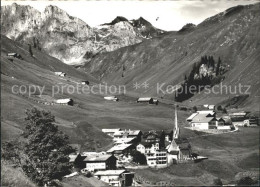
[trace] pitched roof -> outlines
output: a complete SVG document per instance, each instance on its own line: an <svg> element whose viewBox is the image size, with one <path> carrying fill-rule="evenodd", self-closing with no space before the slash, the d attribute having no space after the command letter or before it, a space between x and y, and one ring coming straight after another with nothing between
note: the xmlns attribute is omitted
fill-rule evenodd
<svg viewBox="0 0 260 187"><path fill-rule="evenodd" d="M167 150L170 154L172 151L179 151L179 150L178 146L174 140L172 140L171 144L168 146Z"/></svg>
<svg viewBox="0 0 260 187"><path fill-rule="evenodd" d="M102 129L102 132L106 133L111 132L116 132L122 130L119 128L115 128L117 129Z"/></svg>
<svg viewBox="0 0 260 187"><path fill-rule="evenodd" d="M199 112L199 114L195 116L192 120L193 123L207 123L213 120L214 119L216 118L212 117L207 117L207 114L200 114Z"/></svg>
<svg viewBox="0 0 260 187"><path fill-rule="evenodd" d="M147 102L151 100L153 98L149 97L145 97L141 98L138 98L139 103L141 101L147 101Z"/></svg>
<svg viewBox="0 0 260 187"><path fill-rule="evenodd" d="M107 152L110 153L114 151L122 151L126 149L132 145L133 144L121 144L117 145L108 150Z"/></svg>
<svg viewBox="0 0 260 187"><path fill-rule="evenodd" d="M128 129L130 130L124 130L116 131L114 134L114 136L121 136L125 134L128 135L132 136L130 135L134 136L132 135L136 136L142 131L138 130L132 130Z"/></svg>
<svg viewBox="0 0 260 187"><path fill-rule="evenodd" d="M198 115L198 113L194 113L192 114L185 120L190 121L197 115Z"/></svg>
<svg viewBox="0 0 260 187"><path fill-rule="evenodd" d="M94 155L88 156L83 160L89 162L93 162L98 161L96 162L101 161L105 161L109 159L109 158L113 156L111 155L107 155L109 154L105 155Z"/></svg>
<svg viewBox="0 0 260 187"><path fill-rule="evenodd" d="M113 139L114 143L117 144L129 143L135 139L137 138L135 137L131 137L133 138L122 138L118 139L118 138Z"/></svg>
<svg viewBox="0 0 260 187"><path fill-rule="evenodd" d="M163 130L159 131L151 130L152 131L145 132L144 131L143 138L147 138L149 135L153 135L153 134L159 137L161 137L164 133L164 131Z"/></svg>
<svg viewBox="0 0 260 187"><path fill-rule="evenodd" d="M98 176L98 175L105 176L112 176L116 175L116 176L121 174L125 172L127 170L107 170L103 171L98 171L93 175Z"/></svg>
<svg viewBox="0 0 260 187"><path fill-rule="evenodd" d="M69 155L69 159L70 157L69 162L74 162L76 159L78 155Z"/></svg>

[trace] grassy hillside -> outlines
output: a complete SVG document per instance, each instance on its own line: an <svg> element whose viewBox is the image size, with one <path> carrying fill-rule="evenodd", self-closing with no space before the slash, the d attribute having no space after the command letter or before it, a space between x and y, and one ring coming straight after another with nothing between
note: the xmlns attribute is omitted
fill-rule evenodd
<svg viewBox="0 0 260 187"><path fill-rule="evenodd" d="M153 96L173 99L174 94L168 94L158 93L155 85L165 83L164 90L168 84L173 85L178 84L184 80L184 76L189 74L194 63L198 62L203 55L212 55L216 62L219 56L223 63L230 65L230 71L226 72L223 84L230 86L234 86L239 84L251 86L249 100L241 107L247 107L249 106L255 110L259 110L258 106L256 103L259 92L259 84L258 77L260 69L258 61L260 49L258 43L259 39L259 29L260 19L259 20L260 3L252 5L240 6L229 9L222 13L207 19L196 27L190 30L183 32L171 32L163 36L145 41L139 44L122 48L112 52L98 55L90 62L84 65L86 71L91 73L104 81L108 81L114 84L123 84L127 86L129 94L140 96ZM208 102L208 104L215 104L238 94L239 93L217 94L208 94L202 93L192 98L192 103L185 102L193 105ZM150 84L148 89L141 88L137 90L132 87L135 82L142 83L146 81Z"/></svg>

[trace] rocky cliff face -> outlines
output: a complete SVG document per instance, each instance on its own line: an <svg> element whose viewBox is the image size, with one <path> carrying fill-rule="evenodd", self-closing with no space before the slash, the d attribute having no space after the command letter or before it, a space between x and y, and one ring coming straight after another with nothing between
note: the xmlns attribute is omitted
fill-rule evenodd
<svg viewBox="0 0 260 187"><path fill-rule="evenodd" d="M147 39L164 33L164 31L154 28L150 23L145 20L140 18L138 23L142 21L143 24L136 24L136 19L132 22L125 19L121 19L117 18L109 24L105 24L97 28L92 28L83 21L69 15L64 11L55 6L47 6L43 13L40 12L29 6L22 6L15 3L11 5L2 7L2 21L1 26L2 30L1 32L9 38L21 42L30 43L36 46L35 43L40 46L40 48L52 56L57 58L68 64L80 63L88 60L96 54L117 49L122 47L139 43Z"/></svg>

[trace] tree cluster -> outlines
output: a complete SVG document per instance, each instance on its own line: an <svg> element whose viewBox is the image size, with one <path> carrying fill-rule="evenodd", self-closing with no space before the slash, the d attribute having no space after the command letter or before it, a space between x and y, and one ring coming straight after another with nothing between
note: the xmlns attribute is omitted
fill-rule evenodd
<svg viewBox="0 0 260 187"><path fill-rule="evenodd" d="M68 155L75 151L73 148L68 145L69 143L68 137L62 132L54 125L55 119L53 115L49 112L44 111L40 111L35 108L26 111L27 116L25 120L27 121L26 129L24 135L25 138L27 138L27 143L25 146L25 152L28 157L22 167L26 174L35 182L40 185L43 185L55 179L61 179L65 175L69 174L72 167L73 166L69 163L69 159Z"/></svg>
<svg viewBox="0 0 260 187"><path fill-rule="evenodd" d="M69 140L67 135L60 131L57 126L53 124L55 122L55 118L50 112L42 111L35 108L26 111L26 126L25 130L23 134L24 142L7 142L3 144L2 149L2 158L6 160L12 161L16 166L20 166L28 177L39 186L43 186L46 184L53 184L57 179L60 180L64 176L70 173L73 165L69 161L69 155L75 151L69 144Z"/></svg>
<svg viewBox="0 0 260 187"><path fill-rule="evenodd" d="M175 101L180 102L184 101L190 98L194 95L194 93L201 91L207 86L212 86L219 83L223 78L219 75L223 74L223 69L221 65L221 60L219 57L217 64L217 66L213 57L214 56L203 56L200 61L194 64L190 73L187 77L185 74L184 82L181 86L175 93ZM200 69L203 65L208 68L206 69L211 69L212 73L209 75L208 73L204 74L200 74ZM212 74L214 73L216 74L214 75Z"/></svg>
<svg viewBox="0 0 260 187"><path fill-rule="evenodd" d="M133 157L133 162L137 163L141 165L146 165L147 164L146 157L145 155L138 151L134 150L129 154Z"/></svg>

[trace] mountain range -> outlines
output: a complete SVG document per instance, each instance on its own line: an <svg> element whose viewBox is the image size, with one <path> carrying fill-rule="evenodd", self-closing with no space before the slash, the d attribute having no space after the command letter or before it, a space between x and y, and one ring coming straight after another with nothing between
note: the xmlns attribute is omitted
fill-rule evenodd
<svg viewBox="0 0 260 187"><path fill-rule="evenodd" d="M68 64L78 64L88 60L97 54L108 51L113 51L122 47L132 45L165 33L166 32L152 26L150 23L141 17L136 20L128 20L122 17L117 17L110 23L104 24L93 28L80 19L71 16L63 10L55 6L50 5L46 7L44 11L40 12L32 7L30 6L24 6L13 3L12 5L2 6L1 9L2 12L1 33L11 39L17 41L34 45L35 41L46 52L50 55Z"/></svg>
<svg viewBox="0 0 260 187"><path fill-rule="evenodd" d="M259 63L260 47L259 43L260 39L260 26L260 3L250 5L233 7L212 17L208 18L198 25L186 24L179 32L168 32L161 36L152 38L141 43L98 55L84 65L82 68L100 80L107 81L114 84L119 84L126 85L130 93L136 96L152 96L162 98L174 99L174 94L157 93L157 84L164 84L163 89L164 91L168 85L177 85L183 81L185 76L189 74L194 64L200 61L201 57L207 55L213 57L217 63L219 57L223 63L230 67L229 71L224 75L225 79L221 82L233 90L240 84L250 86L250 99L243 106L253 105L256 109L258 108L257 101L260 94L259 87L259 76L260 72ZM242 93L237 92L233 94L229 93L217 94L206 94L203 92L192 98L192 105L197 104L210 103L214 104L231 98ZM144 89L135 89L132 84L136 83L142 83L147 82L150 86ZM191 103L188 100L186 104Z"/></svg>

